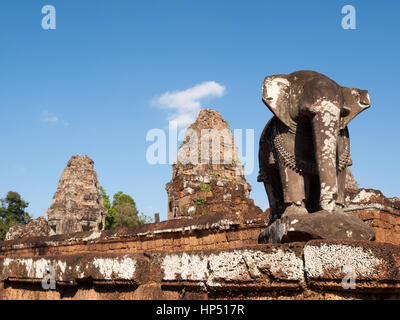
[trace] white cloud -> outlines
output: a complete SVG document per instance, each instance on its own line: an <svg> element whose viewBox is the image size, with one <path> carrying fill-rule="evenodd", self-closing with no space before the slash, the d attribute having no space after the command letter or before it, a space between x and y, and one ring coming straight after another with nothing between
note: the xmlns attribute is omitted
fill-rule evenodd
<svg viewBox="0 0 400 320"><path fill-rule="evenodd" d="M65 126L68 126L69 124L69 123L61 119L57 116L47 111L45 111L42 113L41 122L55 124L60 123Z"/></svg>
<svg viewBox="0 0 400 320"><path fill-rule="evenodd" d="M198 84L191 88L185 90L173 92L174 93L167 92L155 99L155 103L162 106L167 109L174 111L168 115L168 120L177 122L178 127L182 128L191 124L195 119L202 106L199 100L212 97L222 97L225 92L225 87L215 81L203 82L205 83Z"/></svg>

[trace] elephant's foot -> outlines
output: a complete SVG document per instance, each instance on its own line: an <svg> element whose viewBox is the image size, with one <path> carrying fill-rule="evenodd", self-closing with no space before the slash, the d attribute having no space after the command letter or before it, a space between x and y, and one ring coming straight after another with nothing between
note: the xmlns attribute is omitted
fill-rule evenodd
<svg viewBox="0 0 400 320"><path fill-rule="evenodd" d="M304 206L304 204L298 205L300 204L293 203L287 207L281 217L284 217L289 215L300 214L308 214L308 212Z"/></svg>

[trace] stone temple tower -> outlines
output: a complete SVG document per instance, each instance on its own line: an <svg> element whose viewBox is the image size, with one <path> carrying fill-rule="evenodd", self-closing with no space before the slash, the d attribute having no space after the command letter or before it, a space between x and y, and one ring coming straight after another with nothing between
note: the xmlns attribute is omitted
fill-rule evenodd
<svg viewBox="0 0 400 320"><path fill-rule="evenodd" d="M70 159L59 180L57 190L54 196L50 207L47 211L50 235L96 230L103 230L105 225L106 210L103 205L103 199L101 195L97 175L94 169L94 161L87 156L79 156L75 155Z"/></svg>
<svg viewBox="0 0 400 320"><path fill-rule="evenodd" d="M231 213L240 214L244 212L256 211L261 214L261 209L254 205L254 201L248 197L252 188L244 176L244 167L238 156L238 151L233 140L233 135L227 123L217 111L206 109L202 109L199 114L197 120L187 129L185 138L178 152L178 158L173 167L173 175L171 181L165 185L168 196L168 219L196 216L219 213Z"/></svg>

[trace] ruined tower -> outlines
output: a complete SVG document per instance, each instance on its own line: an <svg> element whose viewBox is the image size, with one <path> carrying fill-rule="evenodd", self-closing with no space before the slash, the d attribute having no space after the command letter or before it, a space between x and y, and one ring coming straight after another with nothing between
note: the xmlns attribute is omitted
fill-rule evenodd
<svg viewBox="0 0 400 320"><path fill-rule="evenodd" d="M100 188L97 177L97 174L94 169L94 161L87 156L79 156L75 155L70 159L59 180L57 190L54 196L50 207L47 211L48 218L48 222L50 229L50 235L70 233L93 230L104 230L106 210L103 205L103 200L100 192Z"/></svg>
<svg viewBox="0 0 400 320"><path fill-rule="evenodd" d="M349 167L347 168L346 169L346 179L345 186L346 190L358 190L358 184L355 179L353 174Z"/></svg>
<svg viewBox="0 0 400 320"><path fill-rule="evenodd" d="M168 219L196 216L218 213L232 213L239 214L246 212L255 211L261 213L261 209L254 205L254 201L248 197L252 188L244 176L244 167L239 158L237 148L233 140L233 135L226 122L219 113L213 110L204 109L199 112L197 120L187 129L185 138L178 152L178 158L173 167L173 175L171 181L165 185L168 196Z"/></svg>

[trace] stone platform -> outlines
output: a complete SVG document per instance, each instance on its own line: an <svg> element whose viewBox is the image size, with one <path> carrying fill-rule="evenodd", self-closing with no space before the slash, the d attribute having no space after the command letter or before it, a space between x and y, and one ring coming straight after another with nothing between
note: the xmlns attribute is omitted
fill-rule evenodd
<svg viewBox="0 0 400 320"><path fill-rule="evenodd" d="M266 226L266 215L248 216L223 215L218 217L206 216L190 219L180 219L115 231L89 232L0 242L0 299L224 299L228 298L237 299L400 299L400 245L362 241L340 241L316 240L286 244L257 244L257 237ZM49 265L55 270L56 290L44 290L40 284ZM342 285L343 278L353 273L355 280L355 289L344 289Z"/></svg>
<svg viewBox="0 0 400 320"><path fill-rule="evenodd" d="M260 235L258 239L258 243L286 243L300 241L302 242L314 239L352 240L362 240L375 241L375 232L373 228L358 218L347 213L319 211L311 214L293 214L287 215L275 221L270 225Z"/></svg>
<svg viewBox="0 0 400 320"><path fill-rule="evenodd" d="M307 243L295 243L290 245L274 244L249 246L238 249L225 250L221 249L180 252L117 253L94 253L24 258L0 258L1 280L0 299L184 299L338 299L374 299L391 298L400 299L400 247L388 244L380 244L365 242L331 241L314 240ZM40 286L47 264L55 267L56 290L45 290ZM355 270L355 289L344 289L342 282L348 271L343 272L344 268Z"/></svg>

